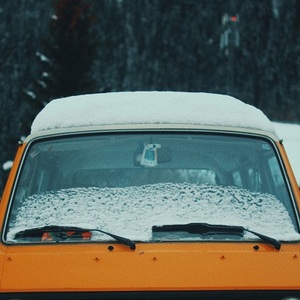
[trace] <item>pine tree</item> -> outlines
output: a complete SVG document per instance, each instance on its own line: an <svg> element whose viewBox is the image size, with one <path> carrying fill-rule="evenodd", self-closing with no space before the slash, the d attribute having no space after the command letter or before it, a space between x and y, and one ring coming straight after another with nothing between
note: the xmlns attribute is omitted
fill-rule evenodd
<svg viewBox="0 0 300 300"><path fill-rule="evenodd" d="M90 73L96 53L96 44L92 35L91 26L94 18L89 12L91 5L87 1L81 0L58 0L54 7L55 13L50 22L49 56L52 62L52 88L54 91L54 96L66 96L92 92L96 91L95 84L91 79Z"/></svg>
<svg viewBox="0 0 300 300"><path fill-rule="evenodd" d="M35 56L40 67L37 74L32 75L31 83L27 87L23 89L25 103L22 111L23 117L23 122L22 131L28 135L30 125L37 113L49 102L53 99L73 95L96 92L96 83L92 78L91 71L97 51L97 44L93 36L92 27L94 17L90 14L91 4L84 0L59 0L54 3L54 13L51 17L49 24L49 33L46 34L43 40L43 51L36 51Z"/></svg>

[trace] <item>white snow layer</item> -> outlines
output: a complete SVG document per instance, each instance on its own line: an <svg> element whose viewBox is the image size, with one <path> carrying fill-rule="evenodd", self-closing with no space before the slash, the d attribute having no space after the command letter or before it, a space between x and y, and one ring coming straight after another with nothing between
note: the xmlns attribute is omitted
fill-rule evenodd
<svg viewBox="0 0 300 300"><path fill-rule="evenodd" d="M108 93L74 96L51 101L37 116L32 125L31 132L33 133L50 129L86 126L125 124L191 124L259 129L274 132L274 126L263 113L258 109L241 101L229 96L223 95L204 93L170 92L118 92L114 93Z"/></svg>
<svg viewBox="0 0 300 300"><path fill-rule="evenodd" d="M117 188L100 188L96 187L84 188L72 188L28 197L21 205L17 213L16 219L11 226L7 237L8 241L15 242L14 237L17 232L25 229L48 225L66 225L81 226L85 228L96 228L139 241L151 241L152 234L151 229L153 225L174 224L182 224L194 222L205 222L214 224L233 225L243 226L266 235L285 241L299 239L300 235L296 232L289 215L283 204L272 195L259 193L233 187L217 186L205 184L201 185L189 184L160 183L151 185ZM111 240L108 236L96 237L98 240ZM247 233L247 238L253 239L258 238Z"/></svg>
<svg viewBox="0 0 300 300"><path fill-rule="evenodd" d="M290 162L299 186L300 186L300 125L298 124L287 123L273 122L274 125L278 136L283 139L283 144L287 153Z"/></svg>

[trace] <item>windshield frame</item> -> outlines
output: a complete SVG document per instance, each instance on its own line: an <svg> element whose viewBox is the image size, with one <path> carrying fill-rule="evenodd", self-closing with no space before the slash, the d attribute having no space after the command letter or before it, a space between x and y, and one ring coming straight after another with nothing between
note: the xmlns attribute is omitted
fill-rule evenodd
<svg viewBox="0 0 300 300"><path fill-rule="evenodd" d="M224 135L253 138L267 141L271 145L276 157L286 188L290 198L297 232L299 232L300 225L299 224L299 214L297 204L288 178L283 160L279 152L279 150L274 140L267 136L266 135L243 132L238 132L211 130L201 130L197 129L193 130L189 129L187 130L183 129L183 130L178 129L172 130L168 129L164 130L149 129L143 130L122 130L110 131L110 130L79 133L68 133L64 134L35 137L28 142L23 153L14 183L8 206L7 207L5 220L1 238L3 243L11 245L13 244L6 240L6 236L8 228L8 223L16 191L20 177L21 171L29 151L34 144L39 142L53 140L51 139L56 139L72 137L82 137L92 135L117 135L143 134L207 134ZM234 240L231 242L238 242L238 240Z"/></svg>

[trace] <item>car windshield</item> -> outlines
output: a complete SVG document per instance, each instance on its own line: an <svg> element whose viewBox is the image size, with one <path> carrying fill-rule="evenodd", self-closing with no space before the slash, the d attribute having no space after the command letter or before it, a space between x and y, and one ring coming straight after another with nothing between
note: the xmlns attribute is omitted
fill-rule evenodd
<svg viewBox="0 0 300 300"><path fill-rule="evenodd" d="M284 241L299 239L298 228L293 204L285 178L273 144L269 140L245 135L189 133L165 133L136 133L83 135L37 140L31 143L24 159L14 193L7 222L5 238L8 243L16 243L20 242L16 237L20 231L45 226L78 226L82 228L93 228L124 236L135 241L154 242L158 240L175 241L218 239L256 239L249 233L243 237L227 235L203 235L184 232L154 234L151 227L166 224L183 224L195 222L241 226ZM107 241L112 237L95 232L90 240ZM37 241L27 238L25 242Z"/></svg>

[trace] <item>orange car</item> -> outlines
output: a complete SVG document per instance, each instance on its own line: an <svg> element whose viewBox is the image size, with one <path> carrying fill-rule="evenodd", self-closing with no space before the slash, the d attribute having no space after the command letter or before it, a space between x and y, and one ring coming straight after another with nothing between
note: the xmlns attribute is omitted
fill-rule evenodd
<svg viewBox="0 0 300 300"><path fill-rule="evenodd" d="M259 110L232 97L214 94L170 92L121 92L70 97L51 101L34 120L31 133L19 147L2 199L0 211L1 225L0 264L0 299L249 299L300 299L300 274L299 189L281 142L268 118Z"/></svg>

